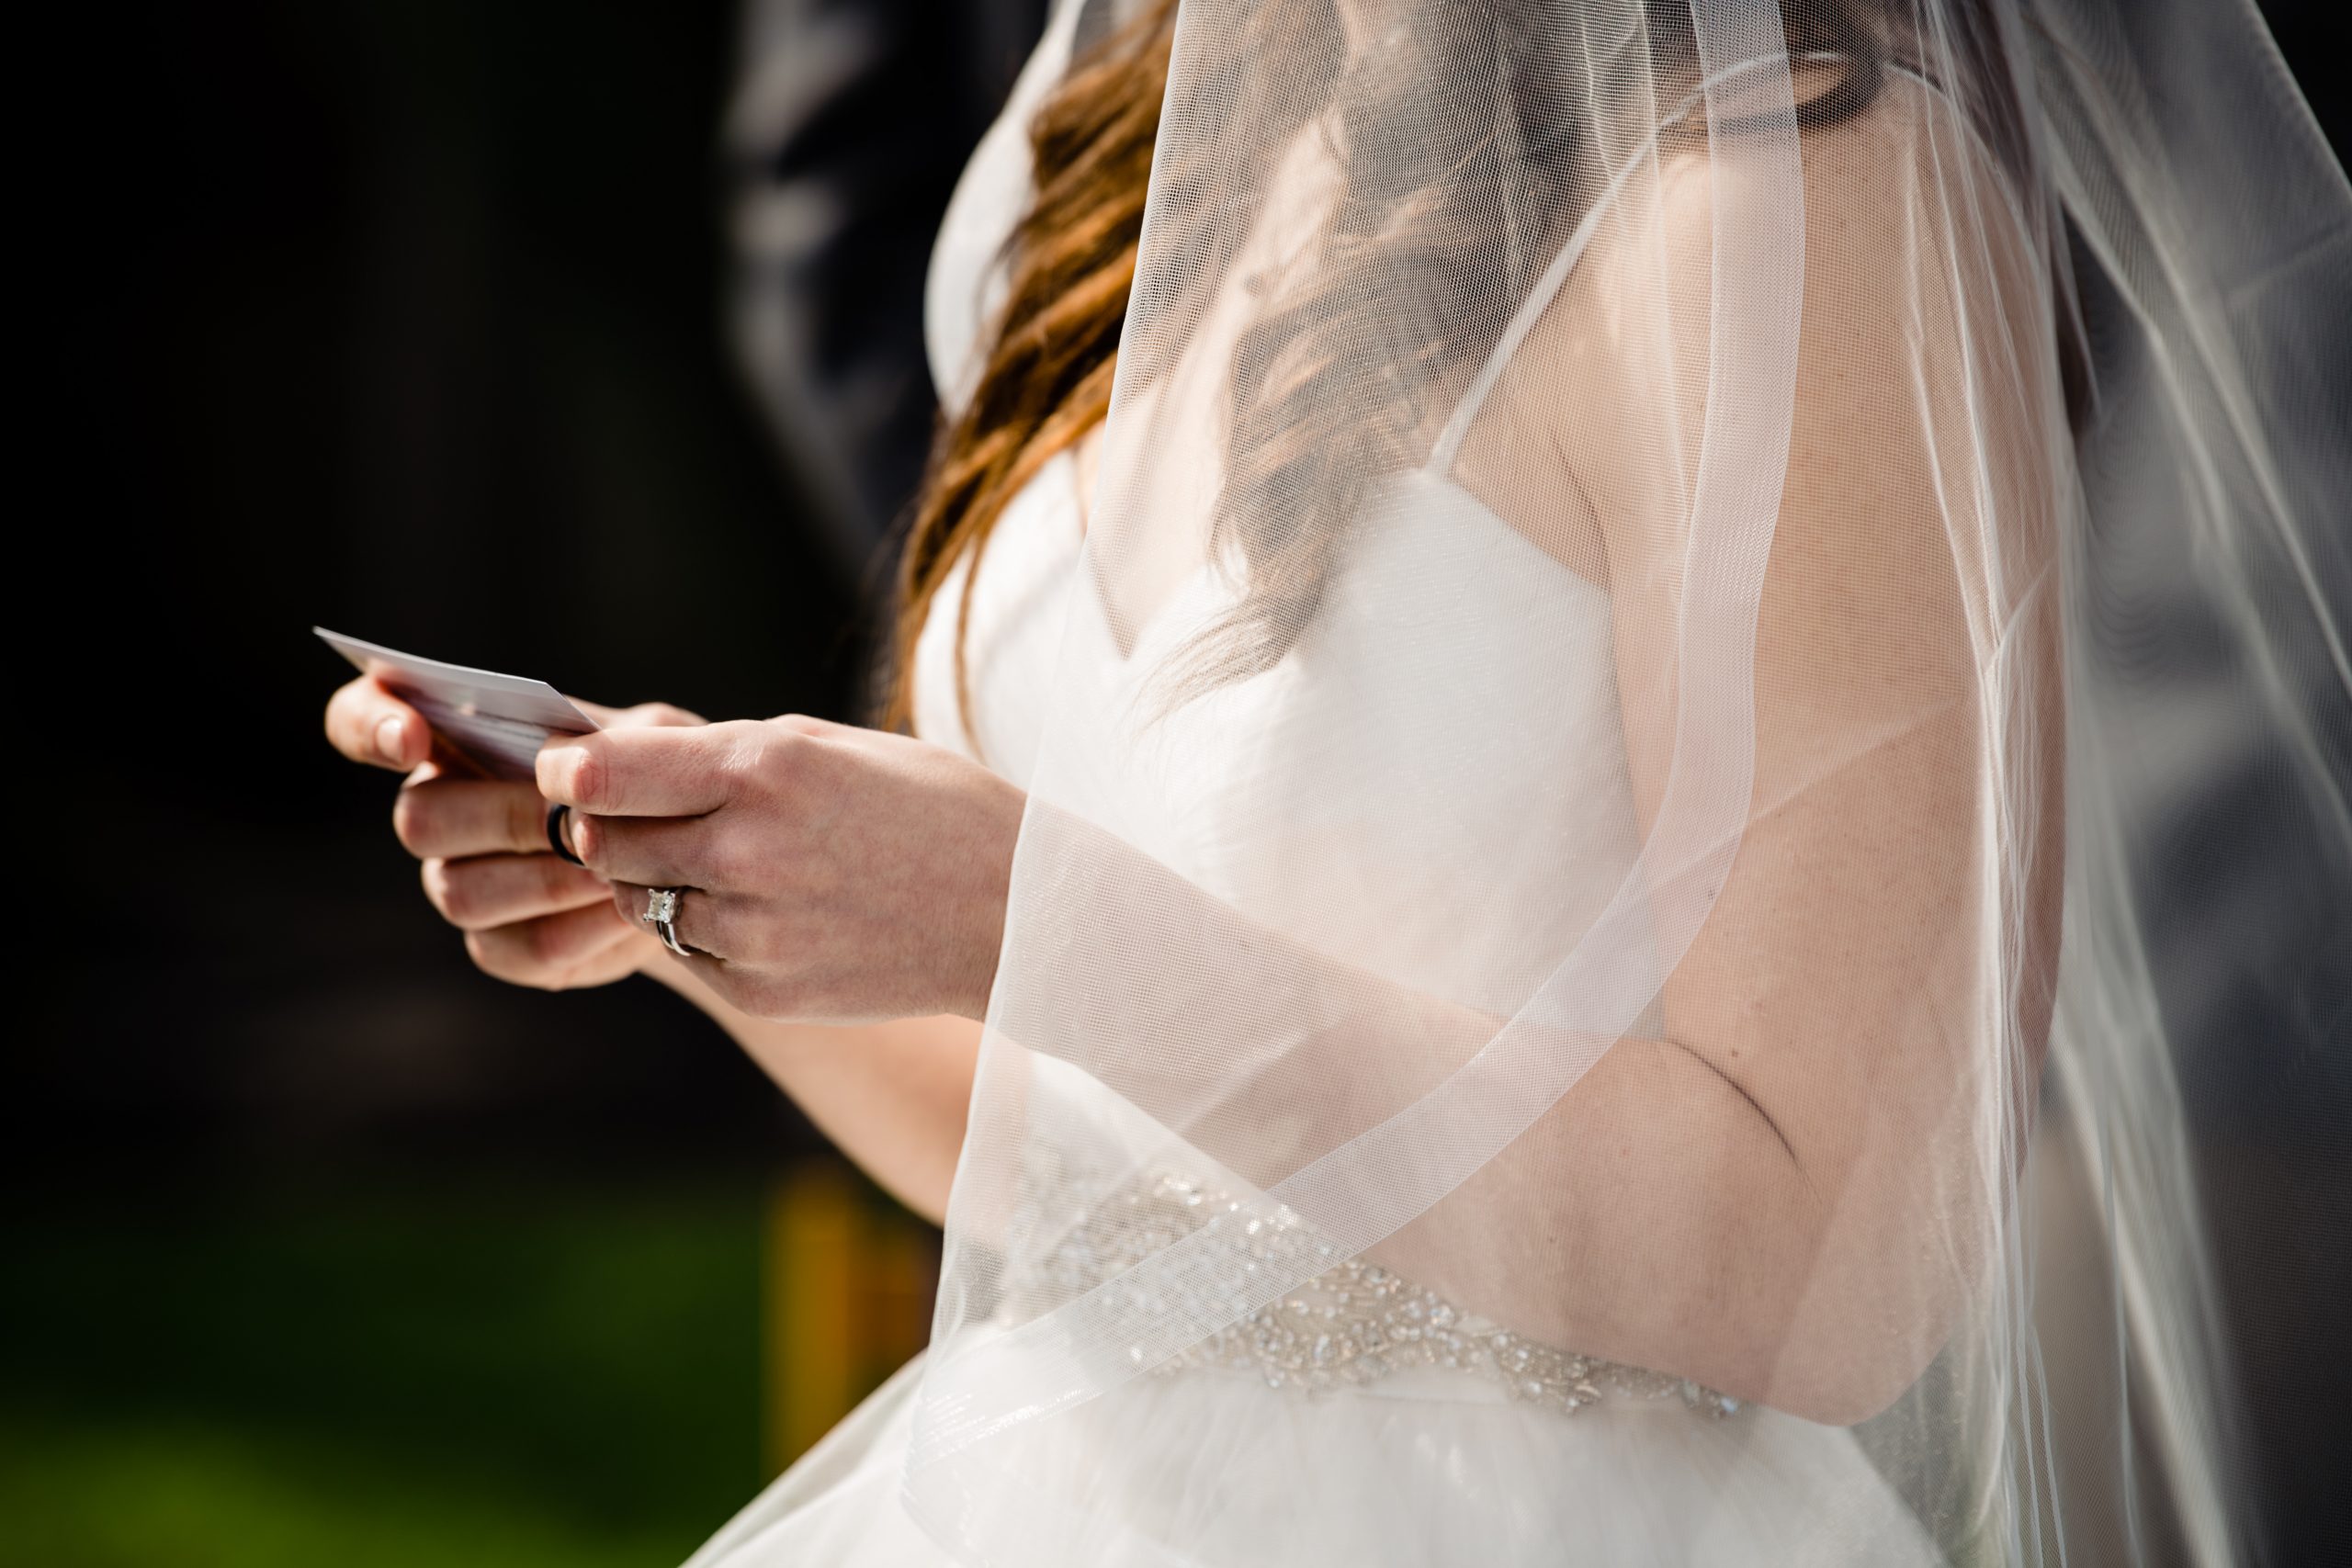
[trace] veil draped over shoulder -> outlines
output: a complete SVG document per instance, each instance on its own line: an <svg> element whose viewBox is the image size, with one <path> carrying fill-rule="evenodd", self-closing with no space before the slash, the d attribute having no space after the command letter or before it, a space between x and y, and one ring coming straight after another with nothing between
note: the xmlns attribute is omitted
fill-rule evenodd
<svg viewBox="0 0 2352 1568"><path fill-rule="evenodd" d="M2352 902L2352 666L2347 664L2352 194L2244 0L1183 0L1086 550L1049 693L904 1486L923 1528L969 1562L1300 1562L1379 1488L1456 1485L1498 1516L1604 1461L1599 1449L1521 1466L1396 1404L1393 1464L1235 1431L1157 1442L1146 1393L1182 1369L1325 1404L1396 1371L1476 1364L1532 1445L1541 1421L1616 1443L1589 1403L1645 1379L1754 1457L1802 1427L1858 1453L1853 1491L1789 1461L1813 1538L1879 1539L1891 1506L1918 1561L2229 1563L2250 1555L2228 1467L2232 1403L2175 1073L2184 1028L2225 1047L2233 1016L2344 1020L2347 980L2308 938ZM2146 935L2163 836L2187 789L2231 779L2232 831L2273 847L2253 928L2184 993L2157 984ZM1661 1467L1625 1469L1585 1506L1592 1524L1734 1505ZM1236 1517L1286 1518L1297 1538L1248 1547L1218 1535Z"/></svg>

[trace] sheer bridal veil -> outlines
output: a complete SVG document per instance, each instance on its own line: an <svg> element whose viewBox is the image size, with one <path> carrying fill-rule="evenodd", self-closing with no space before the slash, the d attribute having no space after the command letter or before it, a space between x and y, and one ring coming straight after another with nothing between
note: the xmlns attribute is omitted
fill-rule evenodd
<svg viewBox="0 0 2352 1568"><path fill-rule="evenodd" d="M1687 1389L1690 1420L1808 1423L1860 1453L1852 1498L1817 1481L1790 1504L1833 1529L1892 1497L1941 1561L2228 1563L2253 1556L2229 1467L2233 1408L2175 1066L2263 1019L2308 1019L2314 1049L2347 1015L2347 978L2313 940L2352 900L2352 670L2346 650L2352 194L2244 0L1183 0L1094 506L1045 716L905 1486L924 1528L969 1562L1079 1562L1115 1539L1145 1562L1208 1556L1178 1489L1316 1506L1396 1477L1259 1443L1170 1458L1143 1398L1208 1348L1250 1344L1268 1411L1360 1383L1422 1353L1314 1329L1334 1290L1408 1281L1491 1328L1464 1355L1645 1370ZM2261 896L2191 976L2159 976L2150 958L2168 835L2190 795L2221 789L2233 843L2267 846ZM1576 1380L1498 1366L1513 1410L1608 1443ZM1704 1511L1665 1465L1586 1506ZM1409 1462L1473 1478L1508 1466L1431 1426ZM1092 1432L1076 1469L1046 1433Z"/></svg>

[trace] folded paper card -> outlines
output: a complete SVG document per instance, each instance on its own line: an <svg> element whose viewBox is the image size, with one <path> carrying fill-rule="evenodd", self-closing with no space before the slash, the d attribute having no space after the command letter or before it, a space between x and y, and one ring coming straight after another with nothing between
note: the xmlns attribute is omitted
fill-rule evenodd
<svg viewBox="0 0 2352 1568"><path fill-rule="evenodd" d="M546 682L421 658L315 626L315 633L356 666L417 709L447 746L498 778L526 782L534 777L534 760L540 746L551 736L589 733L600 726Z"/></svg>

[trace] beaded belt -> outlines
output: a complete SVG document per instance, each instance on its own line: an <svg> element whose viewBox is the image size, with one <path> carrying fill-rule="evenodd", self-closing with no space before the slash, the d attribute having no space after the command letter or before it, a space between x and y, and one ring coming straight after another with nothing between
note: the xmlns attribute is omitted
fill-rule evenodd
<svg viewBox="0 0 2352 1568"><path fill-rule="evenodd" d="M1600 1359L1542 1344L1463 1312L1439 1295L1362 1258L1346 1258L1320 1272L1298 1292L1250 1313L1155 1368L1160 1376L1210 1367L1253 1372L1273 1389L1310 1393L1364 1386L1405 1369L1429 1367L1458 1371L1498 1384L1510 1398L1569 1415L1606 1399L1637 1401L1678 1400L1694 1411L1719 1418L1740 1411L1741 1402L1685 1378ZM1019 1271L1024 1282L1008 1300L1009 1316L1029 1316L1116 1277L1240 1204L1173 1171L1158 1172L1122 1185ZM1248 1223L1235 1244L1261 1259L1305 1248L1329 1249L1301 1222L1258 1218Z"/></svg>

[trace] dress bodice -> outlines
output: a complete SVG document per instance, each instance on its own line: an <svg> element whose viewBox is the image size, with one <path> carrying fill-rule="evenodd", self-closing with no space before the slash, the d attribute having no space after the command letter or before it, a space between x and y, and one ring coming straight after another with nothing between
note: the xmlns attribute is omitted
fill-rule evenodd
<svg viewBox="0 0 2352 1568"><path fill-rule="evenodd" d="M1135 716L1152 705L1141 683L1231 604L1233 574L1204 564L1123 639L1090 562L1079 467L1066 453L1048 462L1001 512L982 550L952 567L914 649L915 729L1098 824L1250 917L1329 955L1443 999L1508 1018L1526 1003L1630 868L1638 842L1618 705L1609 595L1545 552L1445 472L1500 363L1545 300L1532 299L1434 445L1430 465L1389 481L1351 526L1314 619L1278 665L1166 711L1148 746L1134 743ZM1722 1414L1730 1403L1669 1376L1618 1367L1524 1340L1361 1259L1180 1357L1167 1371L1241 1366L1281 1386L1354 1386L1419 1368L1569 1412L1599 1398L1678 1395ZM1180 1234L1225 1200L1182 1172L1097 1166L1082 1141L1029 1154L1029 1210L1008 1240L1009 1298L1066 1296L1136 1262L1117 1249L1136 1235ZM994 262L1026 196L1026 154L1017 134L1066 54L1072 6L1066 6L957 191L933 267L930 337L944 400L962 395L996 291ZM1065 1063L1038 1061L1034 1091L1090 1099ZM1555 288L1589 230L1571 240L1544 288ZM1385 781L1380 789L1331 788L1335 778ZM957 639L963 640L966 702L957 700Z"/></svg>
<svg viewBox="0 0 2352 1568"><path fill-rule="evenodd" d="M1635 841L1607 592L1547 554L1449 475L1455 454L1505 365L1592 236L1598 204L1541 278L1438 436L1425 467L1392 479L1356 524L1316 621L1276 669L1181 708L1165 720L1148 777L1121 767L1114 737L1146 700L1137 681L1230 602L1230 574L1204 566L1125 649L1085 559L1086 507L1077 463L1058 454L1004 507L980 553L958 559L938 591L913 654L912 712L917 734L980 760L1017 784L1030 787L1053 709L1057 802L1086 814L1205 887L1298 937L1436 994L1509 1015L1597 914L1597 897L1630 863ZM1000 293L997 260L1026 199L1028 156L1019 133L1066 62L1081 5L1065 2L955 195L933 265L927 301L934 374L951 407L978 361L979 327ZM1350 851L1372 841L1412 846L1410 864L1363 865ZM1336 796L1327 779L1393 779L1393 789ZM1468 888L1488 915L1473 923L1459 918ZM1349 894L1351 874L1380 887L1378 900ZM1348 930L1348 912L1376 908L1379 919ZM1460 676L1425 667L1437 648ZM1433 677L1446 683L1444 705L1426 701ZM1249 827L1266 820L1284 825L1278 840ZM1250 738L1281 734L1278 749Z"/></svg>
<svg viewBox="0 0 2352 1568"><path fill-rule="evenodd" d="M1136 683L1227 603L1225 578L1204 570L1153 616L1132 650L1121 650L1085 558L1074 464L1050 464L1003 513L982 556L966 653L976 755L1018 784L1030 785L1052 715L1052 798L1119 834L1218 897L1317 948L1448 999L1510 1016L1589 925L1632 861L1635 828L1617 704L1608 596L1527 540L1460 486L1421 472L1401 478L1356 525L1348 558L1300 644L1275 669L1176 709L1140 759L1120 733L1148 699ZM924 737L972 753L954 697L954 629L968 561L942 588L917 652L915 717ZM1432 705L1423 660L1433 648L1472 677ZM1366 842L1408 846L1375 866L1361 858ZM1381 791L1333 791L1333 778L1385 780Z"/></svg>

